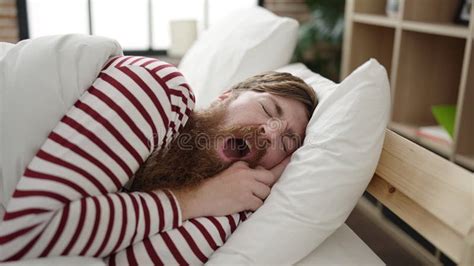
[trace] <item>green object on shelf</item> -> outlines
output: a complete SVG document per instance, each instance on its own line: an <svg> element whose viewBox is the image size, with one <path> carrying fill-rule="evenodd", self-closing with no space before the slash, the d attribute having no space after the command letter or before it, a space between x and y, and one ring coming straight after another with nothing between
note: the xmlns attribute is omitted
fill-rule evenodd
<svg viewBox="0 0 474 266"><path fill-rule="evenodd" d="M455 105L435 105L437 106L432 106L432 112L435 118L439 125L441 125L449 134L453 139L454 137L454 126L456 114L456 109Z"/></svg>

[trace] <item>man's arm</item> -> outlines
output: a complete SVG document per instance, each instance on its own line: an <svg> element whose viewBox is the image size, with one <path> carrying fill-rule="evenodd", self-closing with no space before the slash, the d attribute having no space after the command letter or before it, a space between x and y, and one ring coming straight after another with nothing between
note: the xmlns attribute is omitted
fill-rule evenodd
<svg viewBox="0 0 474 266"><path fill-rule="evenodd" d="M206 263L208 259L218 248L222 246L239 225L250 216L251 212L240 212L235 214L218 217L211 216L191 219L183 223L182 226L176 229L154 235L121 251L111 255L105 260L111 265L166 265L170 264L189 265L197 265ZM235 181L242 180L251 176L256 177L257 182L263 183L271 187L281 175L286 166L289 162L289 157L269 171L259 167L256 169L249 169L245 162L238 162L225 171L212 178L218 182L214 182L206 182L197 193L209 194L210 191L227 194L218 202L213 202L210 206L204 209L215 208L224 201L233 198L232 193L227 193L228 189L239 190L239 185L236 183L228 183L227 181ZM183 216L187 212L186 207L182 205ZM213 183L221 187L214 187L210 190ZM179 199L181 192L175 193ZM190 192L182 194L185 198ZM234 207L227 206L226 211ZM201 205L205 205L206 201L202 201ZM214 214L219 210L211 210ZM196 200L201 196L195 195Z"/></svg>
<svg viewBox="0 0 474 266"><path fill-rule="evenodd" d="M157 60L141 58L118 57L109 62L96 81L65 116L49 136L21 178L7 208L4 220L0 225L0 261L59 255L107 256L149 236L181 225L181 212L175 197L169 192L133 193L129 194L118 192L148 156L153 151L166 145L184 124L194 103L192 92L174 67Z"/></svg>
<svg viewBox="0 0 474 266"><path fill-rule="evenodd" d="M204 217L192 219L184 222L182 226L176 229L154 235L148 238L106 258L106 262L111 265L201 265L207 262L208 258L220 247L222 246L229 237L236 229L252 213L248 212L235 213L237 214L218 217Z"/></svg>

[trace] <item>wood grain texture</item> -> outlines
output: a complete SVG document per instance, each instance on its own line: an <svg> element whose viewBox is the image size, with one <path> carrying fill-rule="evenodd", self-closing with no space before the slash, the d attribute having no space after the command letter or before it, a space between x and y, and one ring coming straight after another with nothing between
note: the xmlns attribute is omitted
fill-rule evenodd
<svg viewBox="0 0 474 266"><path fill-rule="evenodd" d="M380 201L426 238L438 247L455 261L460 262L465 251L466 239L473 229L474 221L474 204L473 191L474 175L466 170L412 142L391 131L387 130L382 154L374 177L367 190Z"/></svg>
<svg viewBox="0 0 474 266"><path fill-rule="evenodd" d="M460 115L458 140L457 147L457 152L466 156L470 157L474 157L474 139L473 141L474 133L474 54L471 49L468 68L467 66L466 81L465 86L463 92L463 97L459 100L463 101L461 106L459 115Z"/></svg>
<svg viewBox="0 0 474 266"><path fill-rule="evenodd" d="M378 14L385 14L385 11L386 1L376 0L357 0L355 3L355 9L354 7L355 12L361 13Z"/></svg>
<svg viewBox="0 0 474 266"><path fill-rule="evenodd" d="M391 28L376 26L360 23L354 23L352 30L352 43L350 57L349 71L351 72L359 66L371 58L377 59L386 69L387 73L391 73L392 57L393 48L394 46L395 30Z"/></svg>
<svg viewBox="0 0 474 266"><path fill-rule="evenodd" d="M455 104L458 109L456 124L456 137L453 144L437 149L434 143L412 139L417 142L441 153L450 159L474 170L474 24L474 4L472 8L469 28L453 24L453 16L456 12L458 1L435 0L401 0L400 18L393 20L387 19L384 8L387 1L373 0L347 0L346 5L346 32L344 38L344 50L342 66L342 77L349 75L351 71L371 57L378 59L387 69L390 74L392 89L392 124L398 124L400 128L411 128L415 130L420 126L437 124L431 112L431 106L438 104ZM466 265L472 265L474 252L474 174L404 138L388 130L381 158L374 178L368 187L368 191L456 262Z"/></svg>
<svg viewBox="0 0 474 266"><path fill-rule="evenodd" d="M383 179L376 175L372 180L368 187L367 191L378 200L424 237L445 253L454 261L459 262L462 255L462 251L464 246L463 241L463 237L448 226L425 210L424 208L416 203L401 192L397 190Z"/></svg>
<svg viewBox="0 0 474 266"><path fill-rule="evenodd" d="M460 1L444 0L405 0L405 13L404 19L409 20L431 22L438 22L453 23L453 14L456 14L459 2Z"/></svg>
<svg viewBox="0 0 474 266"><path fill-rule="evenodd" d="M370 58L376 58L387 70L390 75L390 80L392 96L391 119L402 127L417 129L422 126L437 125L431 110L432 105L445 104L456 105L458 111L455 124L455 134L452 145L444 147L430 140L411 138L415 142L434 151L467 168L474 172L474 113L474 51L474 5L472 5L470 26L454 24L453 14L457 13L458 1L432 0L400 0L400 15L396 18L388 18L383 7L388 1L372 0L347 0L346 4L344 44L341 79L347 76L361 64Z"/></svg>

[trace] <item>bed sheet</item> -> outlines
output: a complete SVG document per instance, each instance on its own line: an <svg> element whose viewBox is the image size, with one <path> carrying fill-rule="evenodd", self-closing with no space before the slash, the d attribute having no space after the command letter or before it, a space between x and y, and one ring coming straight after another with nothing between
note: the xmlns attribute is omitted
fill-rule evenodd
<svg viewBox="0 0 474 266"><path fill-rule="evenodd" d="M296 264L299 265L386 265L346 224L344 224L338 229L318 247L312 252Z"/></svg>
<svg viewBox="0 0 474 266"><path fill-rule="evenodd" d="M297 263L297 265L371 265L375 266L381 265L385 265L383 261L352 231L345 223L338 230L327 239L317 248L307 256ZM4 265L88 265L101 266L106 264L101 259L95 258L73 257L58 257L54 258L47 258L28 260L12 263L8 263Z"/></svg>

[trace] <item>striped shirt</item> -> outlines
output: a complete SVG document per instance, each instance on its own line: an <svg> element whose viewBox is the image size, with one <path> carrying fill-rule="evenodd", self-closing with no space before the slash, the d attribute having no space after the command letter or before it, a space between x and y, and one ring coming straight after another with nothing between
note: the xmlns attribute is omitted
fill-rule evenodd
<svg viewBox="0 0 474 266"><path fill-rule="evenodd" d="M120 191L151 153L168 145L185 124L194 106L194 95L181 74L174 66L156 59L140 57L118 56L108 61L94 83L80 98L55 127L28 166L20 180L12 197L7 206L4 219L0 224L0 261L10 261L31 258L68 255L101 257L111 264L202 264L228 237L235 229L239 223L247 218L247 214L243 213L220 217L205 217L182 222L180 207L174 195L169 191L140 192L126 193Z"/></svg>

